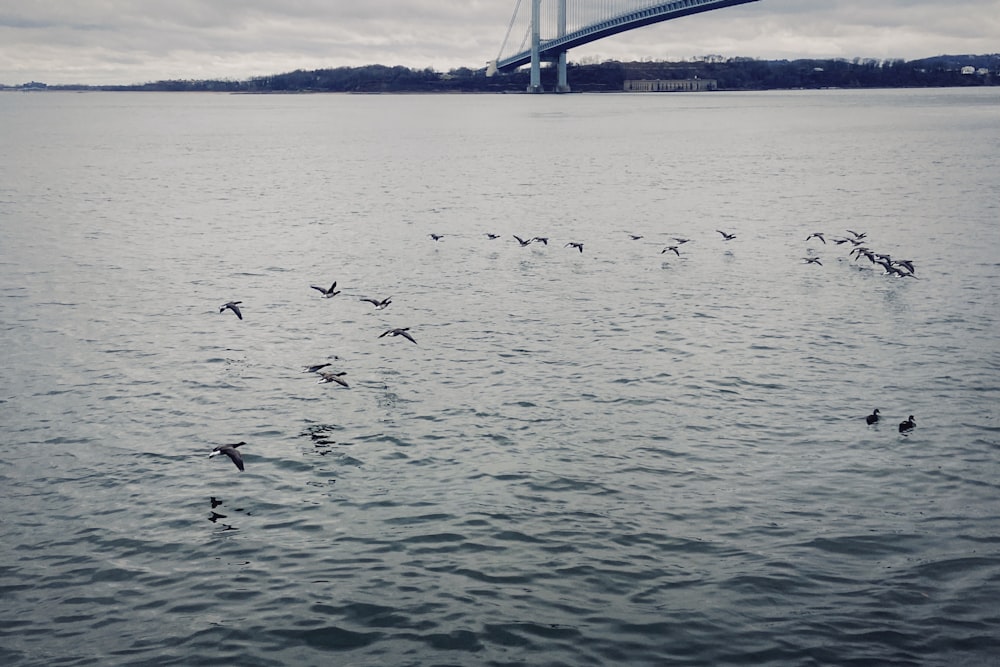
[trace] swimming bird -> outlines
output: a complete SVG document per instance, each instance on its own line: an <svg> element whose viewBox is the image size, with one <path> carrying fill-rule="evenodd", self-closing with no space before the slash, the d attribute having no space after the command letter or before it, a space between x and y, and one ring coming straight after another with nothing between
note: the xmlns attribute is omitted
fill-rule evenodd
<svg viewBox="0 0 1000 667"><path fill-rule="evenodd" d="M538 241L542 243L547 246L548 241L548 237L535 237L531 239L531 242Z"/></svg>
<svg viewBox="0 0 1000 667"><path fill-rule="evenodd" d="M310 285L310 287L321 292L323 294L323 298L330 298L340 293L341 292L336 290L337 283L335 280L329 289L325 289L319 286L315 285Z"/></svg>
<svg viewBox="0 0 1000 667"><path fill-rule="evenodd" d="M725 232L721 230L715 230L722 235L724 241L728 241L732 240L737 237L736 236L735 234L730 234Z"/></svg>
<svg viewBox="0 0 1000 667"><path fill-rule="evenodd" d="M409 333L409 327L405 328L398 328L390 329L381 334L380 334L379 338L387 336L402 336L406 338L412 342L416 344L415 340Z"/></svg>
<svg viewBox="0 0 1000 667"><path fill-rule="evenodd" d="M442 239L443 235L432 233L428 235L435 241L438 241Z"/></svg>
<svg viewBox="0 0 1000 667"><path fill-rule="evenodd" d="M238 306L243 301L231 301L221 306L219 312L221 313L228 309L232 310L237 317L241 320L243 319L241 312Z"/></svg>
<svg viewBox="0 0 1000 667"><path fill-rule="evenodd" d="M823 265L818 257L805 257L801 259L803 259L805 264L817 264L821 266Z"/></svg>
<svg viewBox="0 0 1000 667"><path fill-rule="evenodd" d="M321 379L316 384L321 384L335 382L346 388L350 388L348 384L341 376L346 375L346 372L333 373L331 372L320 372Z"/></svg>
<svg viewBox="0 0 1000 667"><path fill-rule="evenodd" d="M808 241L815 237L822 241L822 242L825 246L826 242L823 233L812 233L804 240Z"/></svg>
<svg viewBox="0 0 1000 667"><path fill-rule="evenodd" d="M581 254L583 251L583 245L585 245L581 242L570 242L564 245L564 247L572 247L578 249Z"/></svg>
<svg viewBox="0 0 1000 667"><path fill-rule="evenodd" d="M871 415L866 416L866 421L869 426L876 423L880 420L879 413L879 409L876 408Z"/></svg>
<svg viewBox="0 0 1000 667"><path fill-rule="evenodd" d="M900 423L898 428L900 433L908 432L914 429L916 424L915 423L913 415L910 415L907 420Z"/></svg>
<svg viewBox="0 0 1000 667"><path fill-rule="evenodd" d="M676 245L672 245L664 248L661 252L662 255L668 251L672 251L673 252L679 257L680 255L678 247Z"/></svg>
<svg viewBox="0 0 1000 667"><path fill-rule="evenodd" d="M359 300L361 301L368 302L374 305L376 310L380 310L385 308L391 304L391 296L381 300L370 298L363 298Z"/></svg>
<svg viewBox="0 0 1000 667"><path fill-rule="evenodd" d="M516 235L512 235L519 243L521 247L525 247L529 245L532 241L534 239L525 240L521 238Z"/></svg>
<svg viewBox="0 0 1000 667"><path fill-rule="evenodd" d="M501 237L499 236L501 235L491 233L487 233L485 234L489 240L493 240Z"/></svg>
<svg viewBox="0 0 1000 667"><path fill-rule="evenodd" d="M209 456L209 458L222 454L227 455L233 462L240 471L244 471L244 465L242 457L237 450L237 448L247 443L242 441L237 443L221 445L213 449Z"/></svg>

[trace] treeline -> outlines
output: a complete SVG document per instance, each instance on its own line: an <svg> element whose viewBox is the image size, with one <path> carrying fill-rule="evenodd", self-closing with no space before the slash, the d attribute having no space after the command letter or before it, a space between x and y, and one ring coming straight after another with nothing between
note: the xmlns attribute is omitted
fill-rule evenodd
<svg viewBox="0 0 1000 667"><path fill-rule="evenodd" d="M941 56L910 61L897 60L843 59L761 60L746 58L709 57L685 62L627 62L611 61L595 64L570 64L568 73L570 87L577 92L622 92L626 79L715 79L719 90L762 90L785 89L931 87L1000 85L1000 54L989 55ZM485 69L457 68L444 73L429 69L415 69L399 66L368 65L292 72L243 80L173 80L126 86L47 86L33 82L22 87L73 90L168 91L210 91L242 93L337 92L362 93L422 93L523 92L529 83L528 70L487 77ZM555 88L555 70L546 67L542 73L543 88Z"/></svg>

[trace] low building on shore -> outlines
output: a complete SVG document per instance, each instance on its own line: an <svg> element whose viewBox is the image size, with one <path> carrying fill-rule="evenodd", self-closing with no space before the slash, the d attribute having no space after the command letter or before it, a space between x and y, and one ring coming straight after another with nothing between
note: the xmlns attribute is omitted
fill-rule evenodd
<svg viewBox="0 0 1000 667"><path fill-rule="evenodd" d="M693 78L695 79L629 79L624 81L624 92L690 92L711 91L717 89L717 79L710 79Z"/></svg>

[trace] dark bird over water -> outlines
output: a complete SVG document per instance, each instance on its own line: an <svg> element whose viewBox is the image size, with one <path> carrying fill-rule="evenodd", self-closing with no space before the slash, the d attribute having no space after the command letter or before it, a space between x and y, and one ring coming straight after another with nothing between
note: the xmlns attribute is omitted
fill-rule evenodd
<svg viewBox="0 0 1000 667"><path fill-rule="evenodd" d="M808 236L805 240L808 241L813 238L818 238L823 244L827 244L826 243L823 233L813 233Z"/></svg>
<svg viewBox="0 0 1000 667"><path fill-rule="evenodd" d="M570 242L564 245L564 247L572 247L578 249L581 254L583 251L583 245L585 245L581 242Z"/></svg>
<svg viewBox="0 0 1000 667"><path fill-rule="evenodd" d="M321 292L323 294L323 298L330 298L340 293L341 292L336 290L337 283L335 280L329 289L325 289L319 286L315 285L310 285L310 287Z"/></svg>
<svg viewBox="0 0 1000 667"><path fill-rule="evenodd" d="M869 426L876 423L879 421L879 409L876 408L871 415L866 416L866 421Z"/></svg>
<svg viewBox="0 0 1000 667"><path fill-rule="evenodd" d="M379 338L387 336L402 336L416 344L415 340L409 333L409 328L408 327L404 328L396 328L388 330L381 334L380 334Z"/></svg>
<svg viewBox="0 0 1000 667"><path fill-rule="evenodd" d="M326 363L317 364L303 367L302 372L317 372L326 367L330 366L332 364L328 362ZM335 359L340 359L337 357L332 357Z"/></svg>
<svg viewBox="0 0 1000 667"><path fill-rule="evenodd" d="M725 232L721 230L715 230L722 235L724 241L728 241L732 240L737 237L736 236L735 234L730 234Z"/></svg>
<svg viewBox="0 0 1000 667"><path fill-rule="evenodd" d="M228 309L232 310L237 317L241 320L243 319L241 312L238 305L242 304L242 301L231 301L221 306L219 312L221 313Z"/></svg>
<svg viewBox="0 0 1000 667"><path fill-rule="evenodd" d="M376 310L380 310L385 308L391 304L391 297L387 297L387 298L379 300L371 298L363 298L359 300L361 301L368 302L374 305Z"/></svg>
<svg viewBox="0 0 1000 667"><path fill-rule="evenodd" d="M809 264L817 264L822 266L822 262L820 261L819 257L805 257L801 259L803 259L804 263Z"/></svg>
<svg viewBox="0 0 1000 667"><path fill-rule="evenodd" d="M681 245L690 241L690 239L679 237L673 237L673 240L679 245Z"/></svg>
<svg viewBox="0 0 1000 667"><path fill-rule="evenodd" d="M443 235L432 233L428 235L435 241L438 241L442 239Z"/></svg>
<svg viewBox="0 0 1000 667"><path fill-rule="evenodd" d="M643 238L643 235L628 233L632 241L633 240L639 240Z"/></svg>
<svg viewBox="0 0 1000 667"><path fill-rule="evenodd" d="M350 388L348 384L341 376L346 375L346 372L333 373L331 372L320 372L321 379L319 380L317 384L321 384L335 382L346 388Z"/></svg>
<svg viewBox="0 0 1000 667"><path fill-rule="evenodd" d="M900 433L905 433L910 431L914 429L916 425L914 420L914 416L910 415L907 420L900 423L898 428Z"/></svg>
<svg viewBox="0 0 1000 667"><path fill-rule="evenodd" d="M487 233L485 234L489 240L493 240L501 237L499 236L501 235L491 233Z"/></svg>
<svg viewBox="0 0 1000 667"><path fill-rule="evenodd" d="M531 242L537 241L542 243L547 246L548 242L548 237L532 237Z"/></svg>
<svg viewBox="0 0 1000 667"><path fill-rule="evenodd" d="M521 238L516 235L512 235L519 243L521 247L524 247L529 246L533 239L525 240Z"/></svg>
<svg viewBox="0 0 1000 667"><path fill-rule="evenodd" d="M238 443L222 445L214 448L209 458L222 454L227 455L233 462L240 471L244 471L244 464L241 456L237 449L239 447L247 443L242 441Z"/></svg>
<svg viewBox="0 0 1000 667"><path fill-rule="evenodd" d="M669 251L674 252L676 256L680 257L678 246L674 245L665 247L662 251L661 249L661 255Z"/></svg>
<svg viewBox="0 0 1000 667"><path fill-rule="evenodd" d="M847 232L851 234L856 238L854 239L860 240L866 238L867 234L865 233L859 233L855 231L848 229L846 229Z"/></svg>

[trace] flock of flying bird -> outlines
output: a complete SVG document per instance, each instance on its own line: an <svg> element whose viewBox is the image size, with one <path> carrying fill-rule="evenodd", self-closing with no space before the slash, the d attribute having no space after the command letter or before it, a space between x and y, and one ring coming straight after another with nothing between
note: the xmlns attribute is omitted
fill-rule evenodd
<svg viewBox="0 0 1000 667"><path fill-rule="evenodd" d="M831 242L838 245L850 244L852 247L849 254L857 262L863 257L867 258L873 265L881 265L884 269L884 275L891 275L902 278L907 277L916 279L913 260L902 259L904 260L894 259L888 254L874 252L866 245L867 234L856 232L852 230L846 230L851 236L832 238ZM814 232L804 239L808 241L815 238L827 245L825 234L820 232ZM803 258L805 263L823 265L818 256L808 256Z"/></svg>
<svg viewBox="0 0 1000 667"><path fill-rule="evenodd" d="M913 261L893 259L887 254L877 253L866 246L867 234L846 230L851 236L832 238L831 242L838 245L851 244L852 248L849 255L857 261L863 257L885 269L884 274L916 279ZM347 373L324 370L333 364L328 362L304 367L301 372L316 373L320 376L319 384L335 383L349 389L349 384L343 377ZM244 471L244 462L237 448L247 443L242 442L222 445L212 450L209 458L223 454L229 457L240 471ZM692 240L684 237L671 237L673 243L665 246L659 254L671 252L680 257L680 247ZM402 336L416 345L408 327L390 329L380 334L378 338ZM331 298L341 294L335 280L328 289L315 284L309 287L320 292L323 298ZM547 246L551 237L536 237L526 239L512 235L521 248L537 243ZM244 317L239 307L243 301L230 301L220 306L219 313L231 310L240 321ZM373 305L376 310L383 310L392 303L392 297L381 299L364 297L359 300ZM915 428L914 416L910 415L908 419L900 423L898 428L900 433L907 433ZM814 232L805 237L807 242L815 238L827 246L826 233ZM562 247L571 248L584 253L584 242L569 241ZM867 425L873 425L880 421L879 409L874 409L873 413L866 418ZM716 230L725 242L734 240L737 234ZM804 263L822 265L819 256L802 257ZM437 243L446 237L441 234L432 233L428 236ZM626 232L634 242L643 239L643 235ZM500 234L485 233L489 241L501 238Z"/></svg>
<svg viewBox="0 0 1000 667"><path fill-rule="evenodd" d="M335 372L326 369L331 366L331 361L307 366L302 368L303 373L317 373L320 377L318 384L335 383L348 389L350 384L344 379L345 371ZM210 454L209 458L219 455L227 455L241 472L245 469L243 459L237 448L247 443L242 441L237 443L226 444L215 447ZM409 327L389 329L380 334L377 338L401 336L415 344L417 343L410 331ZM240 306L243 301L230 301L219 307L219 314L229 310L240 320L244 320ZM373 305L375 310L385 310L392 302L392 296L381 299L364 297L358 300ZM310 285L311 288L320 292L323 298L331 298L339 295L343 291L337 289L337 280L328 289L317 285Z"/></svg>

